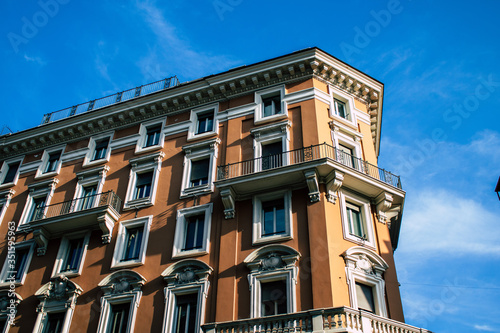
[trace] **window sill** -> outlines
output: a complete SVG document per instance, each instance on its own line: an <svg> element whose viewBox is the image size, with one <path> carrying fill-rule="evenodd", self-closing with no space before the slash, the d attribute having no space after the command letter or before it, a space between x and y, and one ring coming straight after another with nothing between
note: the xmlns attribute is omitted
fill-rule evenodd
<svg viewBox="0 0 500 333"><path fill-rule="evenodd" d="M286 234L286 235L263 236L262 238L262 236L258 238L252 242L252 245L259 245L263 244L270 243L285 241L293 239L294 238L290 235Z"/></svg>
<svg viewBox="0 0 500 333"><path fill-rule="evenodd" d="M7 188L9 188L14 186L17 184L14 182L8 182L10 183L5 183L0 185L0 190Z"/></svg>
<svg viewBox="0 0 500 333"><path fill-rule="evenodd" d="M136 155L149 152L155 151L163 148L163 145L158 144L158 145L151 146L147 147L141 147L143 148L136 147L135 153L134 154Z"/></svg>
<svg viewBox="0 0 500 333"><path fill-rule="evenodd" d="M68 278L77 277L81 275L81 273L80 272L76 272L72 271L74 272L60 272L52 276L51 278L55 278L62 275Z"/></svg>
<svg viewBox="0 0 500 333"><path fill-rule="evenodd" d="M172 259L176 259L192 257L200 256L205 255L209 253L207 250L203 249L195 249L197 250L181 251L180 251L172 255Z"/></svg>
<svg viewBox="0 0 500 333"><path fill-rule="evenodd" d="M189 133L188 136L187 141L189 142L201 139L204 139L217 136L219 134L215 131L210 131L208 132L201 133L199 134L195 134Z"/></svg>
<svg viewBox="0 0 500 333"><path fill-rule="evenodd" d="M131 261L126 261L114 263L113 262L110 268L113 269L119 269L124 268L135 267L139 266L144 265L144 261L136 260L129 260Z"/></svg>
<svg viewBox="0 0 500 333"><path fill-rule="evenodd" d="M274 121L278 120L287 119L288 117L289 116L285 113L280 113L275 115L264 117L260 117L255 119L254 122L255 125L258 125Z"/></svg>
<svg viewBox="0 0 500 333"><path fill-rule="evenodd" d="M376 249L373 241L365 240L362 238L352 235L348 234L350 235L345 236L344 239L353 243L363 246L367 247L374 250Z"/></svg>
<svg viewBox="0 0 500 333"><path fill-rule="evenodd" d="M207 185L202 185L186 188L181 192L181 196L180 197L181 199L199 195L210 193L214 191L213 186L212 184L205 184Z"/></svg>
<svg viewBox="0 0 500 333"><path fill-rule="evenodd" d="M145 197L147 198L136 199L128 201L124 204L123 210L125 211L127 210L131 210L148 207L152 206L155 204L151 201L151 197Z"/></svg>
<svg viewBox="0 0 500 333"><path fill-rule="evenodd" d="M56 176L59 174L59 171L51 171L53 172L49 172L38 174L33 178L35 179L42 179L51 177Z"/></svg>
<svg viewBox="0 0 500 333"><path fill-rule="evenodd" d="M11 286L11 282L0 282L0 288L3 288ZM23 283L19 281L15 281L17 282L14 282L14 284L16 287L23 286Z"/></svg>
<svg viewBox="0 0 500 333"><path fill-rule="evenodd" d="M93 161L85 162L82 164L82 167L87 168L85 167L90 167L102 164L109 162L109 159L105 158L102 159L94 160Z"/></svg>

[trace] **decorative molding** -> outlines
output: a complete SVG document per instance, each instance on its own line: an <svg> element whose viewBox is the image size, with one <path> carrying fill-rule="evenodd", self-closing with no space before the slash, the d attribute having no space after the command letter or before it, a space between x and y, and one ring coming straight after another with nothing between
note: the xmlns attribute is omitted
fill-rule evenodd
<svg viewBox="0 0 500 333"><path fill-rule="evenodd" d="M305 170L304 174L306 178L306 182L309 190L308 194L311 202L318 202L320 199L320 194L317 174L315 170Z"/></svg>
<svg viewBox="0 0 500 333"><path fill-rule="evenodd" d="M335 204L336 201L338 197L337 191L341 188L344 178L344 174L338 171L334 170L328 176L326 180L326 193L327 191L326 197L328 202Z"/></svg>
<svg viewBox="0 0 500 333"><path fill-rule="evenodd" d="M230 188L225 188L220 191L221 198L225 209L224 208L224 213L225 219L231 219L235 217L235 195L232 189Z"/></svg>
<svg viewBox="0 0 500 333"><path fill-rule="evenodd" d="M393 199L392 195L386 192L382 192L375 200L376 208L377 213L378 221L384 224L388 221L388 216L387 218L386 212L390 209L392 205Z"/></svg>
<svg viewBox="0 0 500 333"><path fill-rule="evenodd" d="M33 236L38 246L37 249L37 256L41 256L45 255L48 244L50 237L50 233L46 231L43 227L42 227L34 229L33 232Z"/></svg>

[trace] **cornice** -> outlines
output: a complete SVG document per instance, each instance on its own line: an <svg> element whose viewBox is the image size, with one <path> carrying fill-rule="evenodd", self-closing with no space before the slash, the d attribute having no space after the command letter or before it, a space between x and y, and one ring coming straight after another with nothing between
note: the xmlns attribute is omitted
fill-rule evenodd
<svg viewBox="0 0 500 333"><path fill-rule="evenodd" d="M313 48L248 66L240 67L229 71L182 84L176 87L154 93L103 108L80 114L13 134L0 137L0 155L5 159L42 150L53 145L78 141L98 133L130 127L150 119L178 114L210 103L219 102L251 93L264 88L281 84L288 84L314 78L342 89L367 105L369 111L373 138L377 153L380 139L380 125L382 106L383 85L371 78L318 49Z"/></svg>

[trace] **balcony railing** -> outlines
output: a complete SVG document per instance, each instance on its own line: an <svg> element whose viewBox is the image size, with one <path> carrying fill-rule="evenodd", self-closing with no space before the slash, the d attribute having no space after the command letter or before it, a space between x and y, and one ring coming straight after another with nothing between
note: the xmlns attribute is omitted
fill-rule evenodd
<svg viewBox="0 0 500 333"><path fill-rule="evenodd" d="M51 122L69 117L78 114L86 112L136 98L159 91L168 89L177 86L179 82L176 76L168 78L134 88L120 92L104 97L80 104L64 109L45 114L42 121L41 125Z"/></svg>
<svg viewBox="0 0 500 333"><path fill-rule="evenodd" d="M325 143L284 152L279 154L252 159L220 166L218 167L217 180L224 180L232 178L256 173L261 171L279 168L288 165L293 165L325 158L331 159L359 172L398 188L402 189L400 177L386 170L373 165L363 160L334 147Z"/></svg>
<svg viewBox="0 0 500 333"><path fill-rule="evenodd" d="M389 332L400 333L431 333L430 331L412 326L407 324L383 317L361 310L356 310L346 307L322 309L250 319L219 323L211 323L202 326L204 333L287 333L336 332L369 333L385 333Z"/></svg>
<svg viewBox="0 0 500 333"><path fill-rule="evenodd" d="M63 202L36 208L33 215L32 221L55 217L64 215L79 211L85 211L94 208L108 206L114 209L118 214L120 210L122 200L113 191L109 191L92 195L86 196Z"/></svg>

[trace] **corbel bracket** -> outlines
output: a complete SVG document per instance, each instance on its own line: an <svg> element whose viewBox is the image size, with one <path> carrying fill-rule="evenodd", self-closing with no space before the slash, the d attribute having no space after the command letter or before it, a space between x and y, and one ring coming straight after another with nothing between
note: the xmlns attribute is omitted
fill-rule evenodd
<svg viewBox="0 0 500 333"><path fill-rule="evenodd" d="M312 202L317 202L320 200L320 196L318 178L317 174L315 170L305 170L304 174L306 178L307 185L309 189L309 193L308 194L311 201Z"/></svg>
<svg viewBox="0 0 500 333"><path fill-rule="evenodd" d="M392 206L393 198L389 193L385 192L383 192L375 199L377 215L379 222L385 224L388 220L386 213L391 207Z"/></svg>
<svg viewBox="0 0 500 333"><path fill-rule="evenodd" d="M335 204L336 201L338 197L337 191L339 190L342 185L344 178L344 174L338 171L334 170L327 176L326 181L326 187L327 195L326 195L328 202Z"/></svg>
<svg viewBox="0 0 500 333"><path fill-rule="evenodd" d="M235 217L235 196L233 190L230 188L225 188L227 189L222 189L220 192L221 197L225 210L224 208L224 213L225 219L231 219Z"/></svg>

